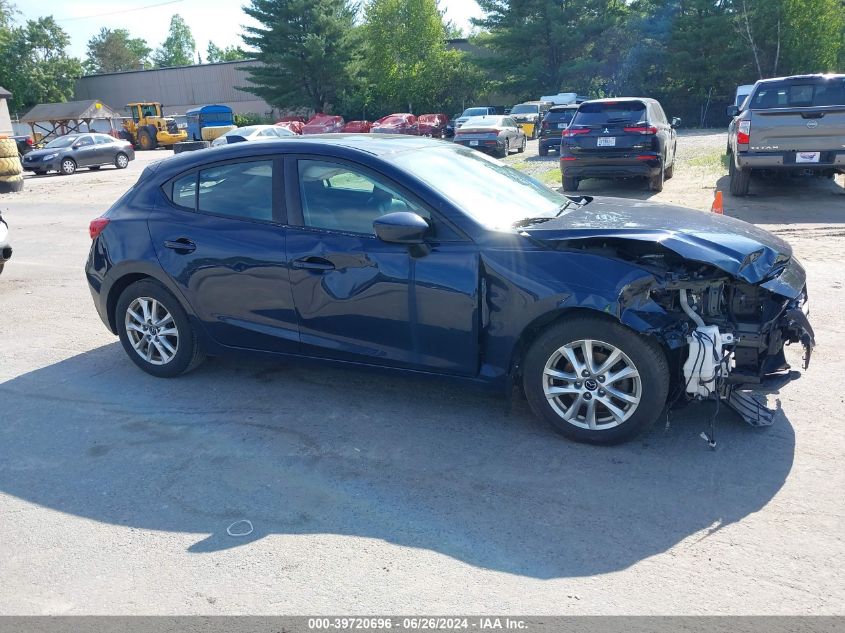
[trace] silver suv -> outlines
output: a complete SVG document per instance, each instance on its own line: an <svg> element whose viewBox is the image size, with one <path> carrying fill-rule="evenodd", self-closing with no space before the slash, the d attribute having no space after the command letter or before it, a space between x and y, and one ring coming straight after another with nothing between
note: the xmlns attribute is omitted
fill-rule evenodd
<svg viewBox="0 0 845 633"><path fill-rule="evenodd" d="M747 195L752 171L773 170L784 172L809 172L832 178L837 173L845 173L845 75L803 75L762 80L755 84L751 94L741 106L728 106L726 113L735 118L730 127L728 145L731 194L738 196Z"/></svg>

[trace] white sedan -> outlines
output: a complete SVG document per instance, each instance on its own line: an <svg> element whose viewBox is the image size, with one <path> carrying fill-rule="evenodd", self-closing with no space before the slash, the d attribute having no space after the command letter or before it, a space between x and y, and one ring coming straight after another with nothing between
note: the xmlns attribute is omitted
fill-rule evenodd
<svg viewBox="0 0 845 633"><path fill-rule="evenodd" d="M237 142L263 140L295 136L293 132L283 127L272 125L252 125L237 128L222 135L212 142L212 146L218 146Z"/></svg>

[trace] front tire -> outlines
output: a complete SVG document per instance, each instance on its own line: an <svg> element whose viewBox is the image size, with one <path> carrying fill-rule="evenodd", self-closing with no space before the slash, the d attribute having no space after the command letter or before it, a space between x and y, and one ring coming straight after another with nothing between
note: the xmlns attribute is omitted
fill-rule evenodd
<svg viewBox="0 0 845 633"><path fill-rule="evenodd" d="M669 391L669 370L666 356L658 344L643 337L618 323L595 317L575 317L551 326L534 341L526 355L523 367L523 387L532 412L549 422L556 431L575 441L599 444L615 444L630 440L651 426L664 409Z"/></svg>
<svg viewBox="0 0 845 633"><path fill-rule="evenodd" d="M61 161L60 168L60 173L63 175L70 175L74 174L77 168L77 164L74 160L69 158L66 158Z"/></svg>
<svg viewBox="0 0 845 633"><path fill-rule="evenodd" d="M157 377L176 377L193 369L201 363L204 357L195 332L186 313L176 298L158 282L151 280L142 280L132 284L123 291L118 300L115 311L115 321L124 350L133 362L146 372Z"/></svg>

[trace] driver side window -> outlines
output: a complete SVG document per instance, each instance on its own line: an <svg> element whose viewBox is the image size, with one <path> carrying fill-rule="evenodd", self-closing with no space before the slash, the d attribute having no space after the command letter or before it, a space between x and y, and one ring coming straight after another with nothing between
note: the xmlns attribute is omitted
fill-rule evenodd
<svg viewBox="0 0 845 633"><path fill-rule="evenodd" d="M408 199L382 180L349 166L325 161L301 160L298 167L303 222L305 226L336 231L373 235L373 222L379 217L392 212L408 211L430 220L430 213Z"/></svg>

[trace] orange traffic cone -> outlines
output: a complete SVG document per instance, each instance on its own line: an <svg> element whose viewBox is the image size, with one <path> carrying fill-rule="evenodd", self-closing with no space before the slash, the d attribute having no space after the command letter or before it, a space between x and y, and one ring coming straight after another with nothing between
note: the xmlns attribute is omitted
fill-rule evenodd
<svg viewBox="0 0 845 633"><path fill-rule="evenodd" d="M715 193L715 197L711 207L711 212L718 214L724 214L723 197L722 192L717 190Z"/></svg>

